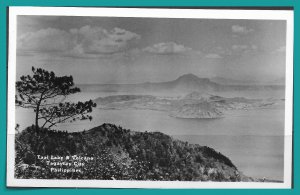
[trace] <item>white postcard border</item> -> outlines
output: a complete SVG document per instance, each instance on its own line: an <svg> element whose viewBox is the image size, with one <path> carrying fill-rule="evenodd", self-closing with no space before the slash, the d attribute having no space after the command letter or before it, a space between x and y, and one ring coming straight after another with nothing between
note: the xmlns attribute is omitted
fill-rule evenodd
<svg viewBox="0 0 300 195"><path fill-rule="evenodd" d="M200 9L175 9L133 8L90 8L68 7L9 7L9 32L8 79L7 120L7 186L12 187L73 187L96 188L170 188L174 189L191 188L206 188L213 189L217 188L224 189L234 188L238 189L243 188L266 189L275 188L291 188L292 182L292 146L293 124L293 54L294 18L293 11L289 10L232 10ZM14 171L15 151L14 146L15 124L15 91L16 59L17 15L46 15L75 16L135 17L156 18L193 18L216 19L242 19L265 20L284 20L287 22L286 45L286 76L285 107L285 128L284 151L284 183L243 182L198 182L168 181L131 181L109 180L59 180L37 179L18 179L14 178Z"/></svg>

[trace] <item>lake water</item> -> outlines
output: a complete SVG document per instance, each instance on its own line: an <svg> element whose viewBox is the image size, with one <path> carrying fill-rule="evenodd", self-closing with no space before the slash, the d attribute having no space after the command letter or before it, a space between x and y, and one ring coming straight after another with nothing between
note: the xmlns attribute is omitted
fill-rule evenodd
<svg viewBox="0 0 300 195"><path fill-rule="evenodd" d="M93 109L93 121L81 121L72 123L60 124L55 128L72 132L77 131L87 130L105 123L112 123L134 131L159 131L178 139L192 143L209 146L220 152L231 159L234 164L247 176L283 180L284 138L284 111L283 107L277 107L272 109L238 110L227 112L224 118L216 119L181 119L170 117L164 112L145 110L135 110L131 109L125 110L107 110ZM21 125L21 129L32 124L33 125L34 113L28 110L17 108L16 115L16 122ZM85 94L85 99L88 97L92 98L99 97L99 94L89 95Z"/></svg>

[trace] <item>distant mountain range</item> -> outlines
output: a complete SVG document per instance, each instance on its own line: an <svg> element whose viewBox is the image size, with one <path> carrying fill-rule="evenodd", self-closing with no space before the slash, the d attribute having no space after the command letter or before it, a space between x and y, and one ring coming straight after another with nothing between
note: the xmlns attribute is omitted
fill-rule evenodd
<svg viewBox="0 0 300 195"><path fill-rule="evenodd" d="M254 81L246 80L240 80L228 78L220 77L214 77L210 78L211 81L219 84L226 85L256 85L258 84Z"/></svg>
<svg viewBox="0 0 300 195"><path fill-rule="evenodd" d="M78 85L83 91L104 92L167 92L165 91L174 92L181 92L188 93L194 91L208 91L206 92L215 91L220 91L243 90L271 90L284 89L284 85L260 85L254 84L250 85L245 82L240 82L236 80L217 77L211 79L205 78L200 78L193 74L186 74L181 76L174 80L165 82L149 82L134 84L86 84Z"/></svg>
<svg viewBox="0 0 300 195"><path fill-rule="evenodd" d="M260 82L253 80L240 80L228 78L220 77L213 77L209 79L211 80L211 81L219 84L226 85L285 85L285 78L283 77L276 79L268 81Z"/></svg>

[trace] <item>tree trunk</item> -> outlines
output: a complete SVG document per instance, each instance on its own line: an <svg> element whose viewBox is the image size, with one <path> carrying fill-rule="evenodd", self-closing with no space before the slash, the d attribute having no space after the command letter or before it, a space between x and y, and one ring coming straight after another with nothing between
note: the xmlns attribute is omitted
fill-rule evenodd
<svg viewBox="0 0 300 195"><path fill-rule="evenodd" d="M39 107L41 105L38 104L36 109L36 113L35 124L36 131L38 131L39 130L38 121Z"/></svg>

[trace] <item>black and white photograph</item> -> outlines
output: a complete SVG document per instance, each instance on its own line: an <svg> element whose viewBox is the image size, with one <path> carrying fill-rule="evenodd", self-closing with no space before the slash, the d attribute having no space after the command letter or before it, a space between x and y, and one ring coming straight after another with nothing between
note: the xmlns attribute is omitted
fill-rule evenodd
<svg viewBox="0 0 300 195"><path fill-rule="evenodd" d="M292 149L293 63L293 10L180 9L132 8L9 7L8 99L7 160L7 185L15 187L81 187L104 188L291 188L292 178Z"/></svg>

